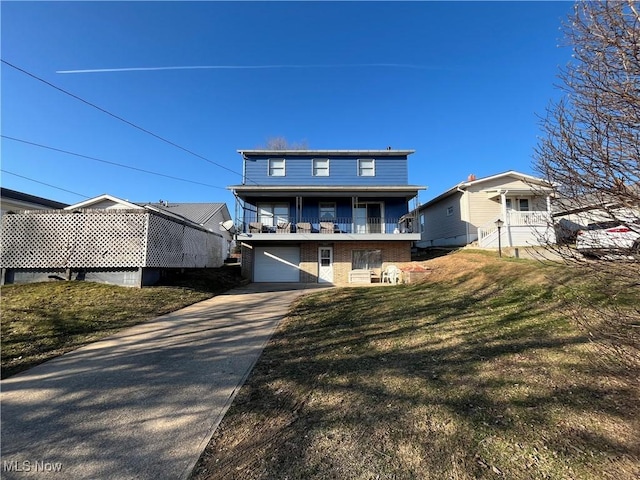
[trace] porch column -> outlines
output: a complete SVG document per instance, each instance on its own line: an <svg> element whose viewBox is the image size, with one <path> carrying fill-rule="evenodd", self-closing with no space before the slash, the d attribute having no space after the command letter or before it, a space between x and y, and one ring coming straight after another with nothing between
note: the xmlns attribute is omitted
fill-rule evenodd
<svg viewBox="0 0 640 480"><path fill-rule="evenodd" d="M358 197L353 195L352 199L351 220L351 232L353 233L357 233L356 230L356 207L358 203Z"/></svg>
<svg viewBox="0 0 640 480"><path fill-rule="evenodd" d="M296 223L298 223L302 221L302 209L303 205L302 198L301 196L297 196L296 199Z"/></svg>
<svg viewBox="0 0 640 480"><path fill-rule="evenodd" d="M501 192L502 214L504 219L504 223L503 232L506 233L507 242L507 246L511 247L512 245L510 226L510 217L508 214L506 206L506 196L507 190Z"/></svg>
<svg viewBox="0 0 640 480"><path fill-rule="evenodd" d="M501 194L501 200L502 218L505 223L505 225L509 225L510 224L510 220L508 214L507 216L506 203L506 191L501 191L500 196Z"/></svg>

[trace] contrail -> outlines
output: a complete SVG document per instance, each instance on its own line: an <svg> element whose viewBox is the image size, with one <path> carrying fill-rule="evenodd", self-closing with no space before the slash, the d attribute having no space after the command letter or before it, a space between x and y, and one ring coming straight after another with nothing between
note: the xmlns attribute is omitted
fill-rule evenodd
<svg viewBox="0 0 640 480"><path fill-rule="evenodd" d="M316 68L398 68L425 69L431 68L422 65L406 64L382 63L367 63L365 64L321 64L299 65L288 64L266 65L211 65L189 66L144 67L107 68L99 69L60 70L55 72L59 74L103 73L120 72L147 71L178 70L222 69L293 69Z"/></svg>

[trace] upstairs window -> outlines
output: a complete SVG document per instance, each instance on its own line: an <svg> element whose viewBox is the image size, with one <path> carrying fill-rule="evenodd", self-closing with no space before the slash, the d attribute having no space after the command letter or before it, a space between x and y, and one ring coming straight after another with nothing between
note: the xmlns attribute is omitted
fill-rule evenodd
<svg viewBox="0 0 640 480"><path fill-rule="evenodd" d="M320 220L334 220L336 217L336 203L319 203Z"/></svg>
<svg viewBox="0 0 640 480"><path fill-rule="evenodd" d="M528 211L530 210L529 205L529 200L527 199L519 199L519 210L522 211Z"/></svg>
<svg viewBox="0 0 640 480"><path fill-rule="evenodd" d="M369 176L367 177L375 176L375 159L358 159L358 176Z"/></svg>
<svg viewBox="0 0 640 480"><path fill-rule="evenodd" d="M285 159L269 159L269 176L285 176Z"/></svg>
<svg viewBox="0 0 640 480"><path fill-rule="evenodd" d="M452 216L454 212L454 207L452 206L448 206L446 210L446 215L448 216Z"/></svg>
<svg viewBox="0 0 640 480"><path fill-rule="evenodd" d="M329 159L313 159L312 162L313 163L312 172L313 176L329 176Z"/></svg>

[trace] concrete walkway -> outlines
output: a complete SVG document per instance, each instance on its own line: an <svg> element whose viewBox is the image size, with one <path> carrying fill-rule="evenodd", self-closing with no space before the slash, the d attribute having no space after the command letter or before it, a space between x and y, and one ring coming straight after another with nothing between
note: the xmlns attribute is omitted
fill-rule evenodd
<svg viewBox="0 0 640 480"><path fill-rule="evenodd" d="M128 329L120 333L57 358L1 382L2 478L127 479L179 480L188 476L280 320L285 316L292 301L308 290L309 286L294 284L252 284Z"/></svg>

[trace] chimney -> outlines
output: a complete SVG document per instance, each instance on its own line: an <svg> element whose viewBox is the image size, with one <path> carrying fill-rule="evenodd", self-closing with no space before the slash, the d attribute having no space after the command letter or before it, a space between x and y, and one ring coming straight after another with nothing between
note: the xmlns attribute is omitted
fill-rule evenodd
<svg viewBox="0 0 640 480"><path fill-rule="evenodd" d="M470 182L472 182L476 180L476 175L472 173L473 174L469 174L467 181Z"/></svg>

